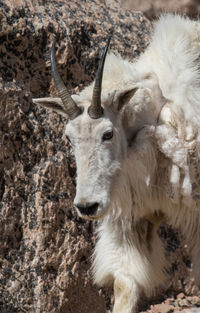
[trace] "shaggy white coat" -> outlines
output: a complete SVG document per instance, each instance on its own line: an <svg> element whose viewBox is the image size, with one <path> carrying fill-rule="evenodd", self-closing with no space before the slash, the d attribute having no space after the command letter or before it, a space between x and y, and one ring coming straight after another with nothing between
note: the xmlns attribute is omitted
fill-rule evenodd
<svg viewBox="0 0 200 313"><path fill-rule="evenodd" d="M134 311L134 306L137 301L137 296L141 289L148 295L152 294L157 286L164 282L165 268L167 266L163 252L162 246L157 236L155 228L150 241L151 249L148 248L144 238L148 235L148 230L142 218L146 218L154 212L162 212L167 222L182 230L192 254L194 275L200 281L200 127L200 58L200 23L178 16L166 15L161 17L155 25L150 44L145 53L141 55L136 63L132 64L123 59L118 55L110 54L107 58L104 72L103 85L103 93L104 97L111 90L124 88L133 84L144 84L144 80L153 75L160 88L165 100L162 104L161 110L156 125L147 122L144 131L140 131L128 152L128 156L123 165L109 213L100 224L98 230L98 240L95 250L93 264L94 280L101 285L119 278L129 287L128 295L132 302L123 308L121 313ZM132 105L138 106L137 111L144 110L142 99L137 93ZM138 121L130 112L130 116L125 121L131 124ZM154 225L160 220L155 218ZM116 304L114 311L118 313ZM148 114L153 108L148 108ZM87 88L84 92L88 92Z"/></svg>

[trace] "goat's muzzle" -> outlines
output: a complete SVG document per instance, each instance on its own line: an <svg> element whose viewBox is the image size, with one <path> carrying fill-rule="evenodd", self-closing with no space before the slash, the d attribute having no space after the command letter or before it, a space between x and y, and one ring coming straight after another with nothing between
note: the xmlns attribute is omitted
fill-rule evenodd
<svg viewBox="0 0 200 313"><path fill-rule="evenodd" d="M98 209L99 205L96 201L95 203L84 203L86 204L79 203L75 204L76 208L78 209L82 216L89 216L87 217L93 216L95 215Z"/></svg>

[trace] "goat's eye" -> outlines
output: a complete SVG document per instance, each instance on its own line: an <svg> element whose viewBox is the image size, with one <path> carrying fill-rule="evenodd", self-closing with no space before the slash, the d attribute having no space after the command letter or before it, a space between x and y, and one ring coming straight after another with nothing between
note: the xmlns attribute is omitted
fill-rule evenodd
<svg viewBox="0 0 200 313"><path fill-rule="evenodd" d="M113 131L111 130L106 132L103 134L102 140L105 141L111 140L113 136Z"/></svg>

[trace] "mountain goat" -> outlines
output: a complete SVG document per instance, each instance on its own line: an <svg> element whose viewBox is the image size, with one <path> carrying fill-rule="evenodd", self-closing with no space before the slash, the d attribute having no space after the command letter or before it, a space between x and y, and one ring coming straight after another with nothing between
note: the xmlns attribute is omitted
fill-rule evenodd
<svg viewBox="0 0 200 313"><path fill-rule="evenodd" d="M33 99L33 102L68 116L69 120L66 127L66 134L70 140L74 150L77 169L77 184L74 204L79 215L84 218L99 221L97 232L97 242L93 257L93 266L94 280L97 284L102 285L113 282L115 300L113 313L134 313L137 309L137 302L142 292L150 296L158 285L163 284L167 263L161 242L156 232L162 220L180 229L185 237L192 256L194 277L200 283L200 150L200 72L199 68L200 44L200 23L178 16L168 14L161 17L155 24L149 47L133 64L112 53L107 55L109 40L103 53L94 83L87 87L78 95L70 96L59 75L55 64L54 45L51 50L52 72L60 98L45 98Z"/></svg>

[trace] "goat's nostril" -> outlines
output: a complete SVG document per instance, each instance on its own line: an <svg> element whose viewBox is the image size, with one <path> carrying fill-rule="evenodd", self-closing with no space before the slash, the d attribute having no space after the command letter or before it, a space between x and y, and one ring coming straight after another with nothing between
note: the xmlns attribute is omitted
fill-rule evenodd
<svg viewBox="0 0 200 313"><path fill-rule="evenodd" d="M96 202L94 203L88 203L84 204L84 205L80 203L76 204L76 206L80 212L81 214L91 216L89 215L94 215L96 212L98 208L99 204Z"/></svg>

